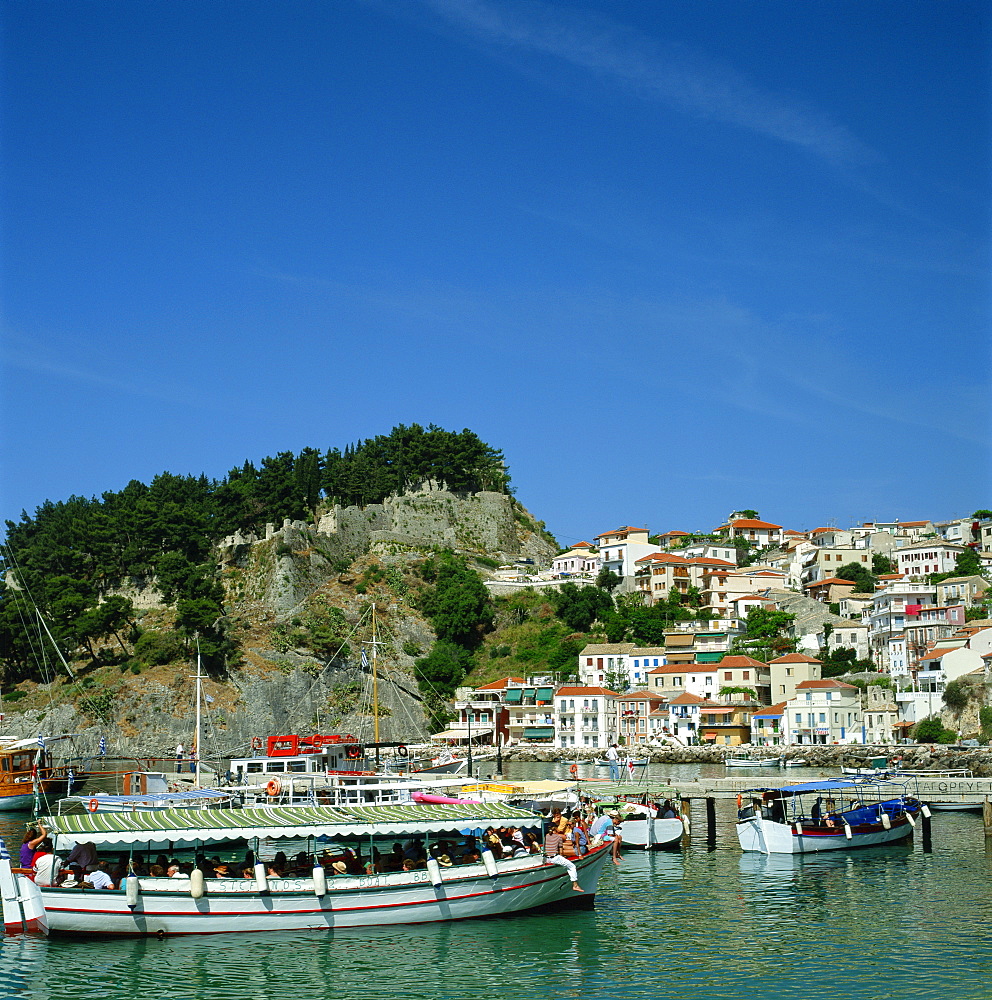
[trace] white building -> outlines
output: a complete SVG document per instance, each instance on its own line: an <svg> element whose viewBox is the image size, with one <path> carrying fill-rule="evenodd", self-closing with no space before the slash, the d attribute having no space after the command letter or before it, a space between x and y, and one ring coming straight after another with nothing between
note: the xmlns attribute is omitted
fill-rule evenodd
<svg viewBox="0 0 992 1000"><path fill-rule="evenodd" d="M932 574L954 572L957 556L965 551L966 547L962 545L931 539L918 542L900 549L895 554L897 559L899 572L907 579L921 581Z"/></svg>
<svg viewBox="0 0 992 1000"><path fill-rule="evenodd" d="M561 686L555 693L555 744L560 747L579 747L605 749L617 740L617 715L616 702L621 695L603 686Z"/></svg>
<svg viewBox="0 0 992 1000"><path fill-rule="evenodd" d="M582 684L588 686L603 686L621 689L625 691L646 686L648 673L654 668L665 664L665 648L639 647L632 643L611 644L589 644L579 653L578 676Z"/></svg>
<svg viewBox="0 0 992 1000"><path fill-rule="evenodd" d="M627 581L632 580L635 573L637 560L647 555L661 551L661 547L648 542L649 533L647 528L639 528L631 526L626 526L595 536L599 546L600 564Z"/></svg>
<svg viewBox="0 0 992 1000"><path fill-rule="evenodd" d="M599 569L599 555L590 543L583 541L575 545L567 552L555 557L551 564L551 575L557 579L565 579L572 577L594 578L597 574Z"/></svg>
<svg viewBox="0 0 992 1000"><path fill-rule="evenodd" d="M800 744L864 743L860 689L832 678L814 681L806 681L797 686L796 696L787 702L786 707L789 717L788 727L792 742Z"/></svg>

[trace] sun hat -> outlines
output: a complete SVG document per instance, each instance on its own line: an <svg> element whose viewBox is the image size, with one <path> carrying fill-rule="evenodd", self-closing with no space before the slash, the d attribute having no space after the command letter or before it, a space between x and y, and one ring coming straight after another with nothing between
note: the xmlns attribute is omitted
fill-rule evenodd
<svg viewBox="0 0 992 1000"><path fill-rule="evenodd" d="M344 862L337 861L339 862L334 862L331 866L334 871L339 874L347 874L347 868Z"/></svg>

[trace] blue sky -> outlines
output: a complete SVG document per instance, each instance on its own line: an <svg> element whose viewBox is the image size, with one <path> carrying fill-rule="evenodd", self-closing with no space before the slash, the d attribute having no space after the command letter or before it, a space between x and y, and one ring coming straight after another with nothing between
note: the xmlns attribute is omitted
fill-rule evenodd
<svg viewBox="0 0 992 1000"><path fill-rule="evenodd" d="M990 6L976 2L534 2L459 0L79 3L6 0L0 10L2 429L0 516L14 519L49 499L97 495L165 471L222 477L232 466L290 449L338 446L412 422L470 429L506 453L519 499L566 544L629 522L657 530L710 528L739 506L795 529L864 519L942 517L990 506Z"/></svg>

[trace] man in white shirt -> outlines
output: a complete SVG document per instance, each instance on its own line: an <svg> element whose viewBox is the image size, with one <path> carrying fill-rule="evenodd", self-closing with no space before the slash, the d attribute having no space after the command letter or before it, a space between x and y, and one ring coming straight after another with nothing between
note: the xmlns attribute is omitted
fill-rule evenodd
<svg viewBox="0 0 992 1000"><path fill-rule="evenodd" d="M619 755L616 743L611 744L606 754L606 759L609 765L610 771L610 780L618 784L620 777Z"/></svg>
<svg viewBox="0 0 992 1000"><path fill-rule="evenodd" d="M115 889L114 884L105 870L105 862L100 861L97 868L86 876L86 880L93 888L100 889Z"/></svg>

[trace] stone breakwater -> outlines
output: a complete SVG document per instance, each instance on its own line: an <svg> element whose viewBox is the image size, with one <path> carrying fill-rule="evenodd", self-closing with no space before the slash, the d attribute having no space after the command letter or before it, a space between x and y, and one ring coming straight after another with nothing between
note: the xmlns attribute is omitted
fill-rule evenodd
<svg viewBox="0 0 992 1000"><path fill-rule="evenodd" d="M778 748L755 748L701 746L685 747L631 747L627 752L634 756L647 758L653 764L673 764L694 763L721 764L728 754L745 750L754 756L804 761L810 768L831 768L869 766L869 760L885 756L892 765L906 770L939 771L951 769L968 769L977 777L992 777L992 747L964 748L923 744L919 745L850 746L790 746ZM570 749L535 746L517 745L503 749L504 760L558 763L590 763L604 752L584 748Z"/></svg>

